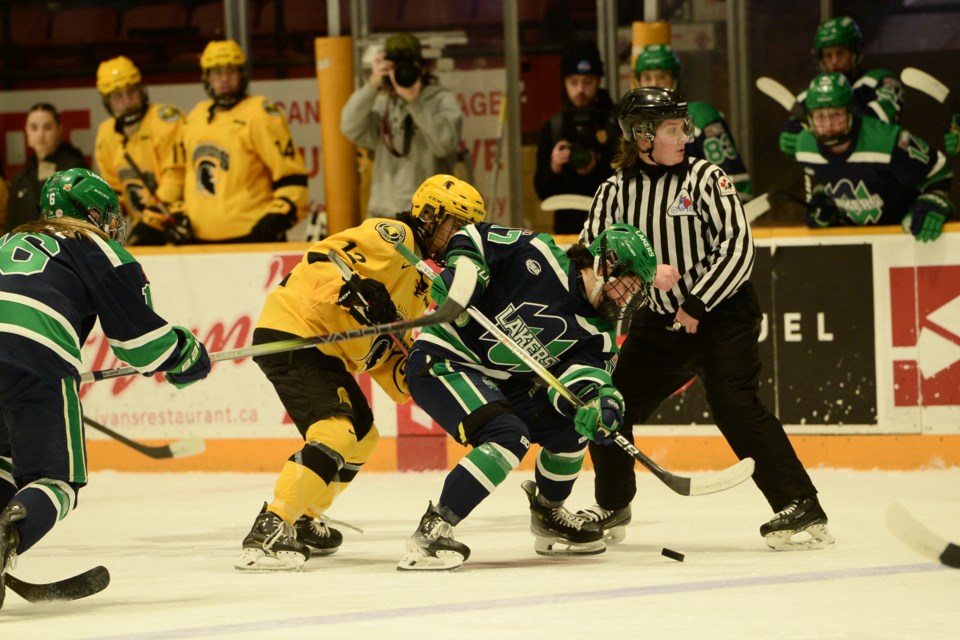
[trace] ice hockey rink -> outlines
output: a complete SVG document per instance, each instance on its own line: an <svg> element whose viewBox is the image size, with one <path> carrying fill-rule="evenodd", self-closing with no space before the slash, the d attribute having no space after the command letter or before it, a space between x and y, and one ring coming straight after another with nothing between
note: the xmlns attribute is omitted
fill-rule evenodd
<svg viewBox="0 0 960 640"><path fill-rule="evenodd" d="M272 491L273 476L261 474L158 474L96 473L80 497L80 508L20 560L13 574L30 582L54 581L101 563L111 570L111 586L88 599L59 604L29 604L8 589L0 620L0 635L6 640L218 638L236 640L275 638L770 638L955 638L960 572L929 561L895 539L884 526L885 510L896 499L943 537L960 538L960 469L901 472L813 470L837 543L827 550L783 553L767 550L757 530L770 511L751 481L721 494L693 497L677 496L646 472L639 473L640 488L626 540L601 555L579 558L545 558L534 554L527 503L519 484L533 474L516 472L456 530L458 539L472 548L472 557L457 573L399 574L394 567L428 502L439 495L443 473L362 473L328 514L364 530L343 529L345 542L337 554L310 560L301 574L243 574L232 569L240 544L262 502ZM575 508L592 503L592 472L582 475L569 504ZM686 555L682 563L660 555L664 546Z"/></svg>

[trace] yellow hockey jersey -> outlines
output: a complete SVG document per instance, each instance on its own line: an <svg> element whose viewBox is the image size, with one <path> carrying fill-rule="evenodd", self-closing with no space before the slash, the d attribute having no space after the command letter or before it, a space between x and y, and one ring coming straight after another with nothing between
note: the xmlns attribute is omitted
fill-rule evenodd
<svg viewBox="0 0 960 640"><path fill-rule="evenodd" d="M183 126L182 137L186 155L185 209L197 239L203 241L226 241L248 235L256 223L267 214L276 213L294 216L294 222L304 216L308 197L306 169L300 152L294 143L283 113L275 104L262 96L248 96L228 110L211 113L213 100L202 101L189 113Z"/></svg>
<svg viewBox="0 0 960 640"><path fill-rule="evenodd" d="M281 285L269 294L256 326L282 331L303 337L310 337L357 328L361 326L344 307L337 305L337 299L344 282L338 269L327 257L328 251L335 250L360 277L377 279L386 287L402 318L408 319L421 316L427 309L429 284L392 246L399 242L416 252L412 229L405 224L389 219L369 219L358 226L333 235L314 244ZM324 353L340 359L348 370L356 373L367 372L393 400L401 404L410 398L404 375L406 359L387 335L324 344L317 347ZM412 343L410 332L400 337L408 345Z"/></svg>
<svg viewBox="0 0 960 640"><path fill-rule="evenodd" d="M180 142L183 114L177 107L169 105L150 105L136 132L125 139L122 129L118 132L116 118L109 118L100 125L96 137L94 158L99 172L111 187L118 193L126 214L136 223L140 220L146 206L153 204L153 198L124 154L128 154L146 178L160 201L167 205L180 202L183 198L184 172L184 156ZM164 219L148 211L144 221L158 229L163 229Z"/></svg>

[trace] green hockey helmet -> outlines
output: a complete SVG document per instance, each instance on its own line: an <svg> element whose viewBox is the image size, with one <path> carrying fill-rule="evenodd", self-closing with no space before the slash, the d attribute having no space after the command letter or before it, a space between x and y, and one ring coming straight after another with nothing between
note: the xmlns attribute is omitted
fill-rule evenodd
<svg viewBox="0 0 960 640"><path fill-rule="evenodd" d="M847 16L843 16L830 19L820 24L816 31L814 38L813 55L818 62L821 58L823 49L832 46L846 46L853 52L855 64L859 62L862 51L863 38L860 28L854 20Z"/></svg>
<svg viewBox="0 0 960 640"><path fill-rule="evenodd" d="M694 130L692 119L689 115L687 102L680 93L675 90L659 87L645 87L630 90L622 97L618 107L618 120L622 134L626 140L631 141L644 137L652 141L661 122L665 120L678 118L685 119L684 128L691 138Z"/></svg>
<svg viewBox="0 0 960 640"><path fill-rule="evenodd" d="M641 50L636 59L634 69L635 76L639 77L641 71L656 70L663 70L671 72L675 78L679 75L680 67L679 57L669 45L663 44L651 44L646 46Z"/></svg>
<svg viewBox="0 0 960 640"><path fill-rule="evenodd" d="M819 142L827 146L834 146L842 143L849 139L853 122L853 93L851 85L845 75L837 72L817 74L811 82L808 88L805 101L810 129ZM823 134L819 133L814 122L816 110L840 108L847 110L847 124L843 132Z"/></svg>
<svg viewBox="0 0 960 640"><path fill-rule="evenodd" d="M597 308L604 317L613 322L630 316L648 301L649 288L656 275L657 267L657 259L651 243L643 233L633 226L618 222L604 229L586 249L594 258L594 269L597 278L594 290L589 298L598 300ZM610 284L630 274L637 276L637 280L633 280L623 298L624 302L619 304L608 297L605 285Z"/></svg>
<svg viewBox="0 0 960 640"><path fill-rule="evenodd" d="M99 175L85 168L75 168L54 173L43 185L40 196L42 218L52 220L67 217L83 221L92 224L120 244L124 242L126 231L126 220L120 209L120 205L117 195Z"/></svg>

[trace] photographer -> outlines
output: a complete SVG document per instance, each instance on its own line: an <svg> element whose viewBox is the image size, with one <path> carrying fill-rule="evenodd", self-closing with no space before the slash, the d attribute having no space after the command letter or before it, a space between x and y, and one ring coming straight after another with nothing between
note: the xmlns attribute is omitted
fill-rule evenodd
<svg viewBox="0 0 960 640"><path fill-rule="evenodd" d="M416 37L407 33L397 33L387 39L384 52L374 58L370 75L366 83L351 95L341 112L341 132L357 146L367 149L373 158L373 171L367 217L395 218L398 212L409 210L409 197L429 176L452 173L461 131L462 113L453 93L437 84L422 56L421 45Z"/></svg>
<svg viewBox="0 0 960 640"><path fill-rule="evenodd" d="M537 161L534 183L538 197L542 200L554 195L567 194L593 196L600 184L612 174L611 164L615 149L614 142L619 137L611 134L611 116L613 104L609 94L598 86L604 70L596 45L587 41L574 41L564 53L561 63L561 70L564 86L564 110L556 114L543 125L538 142ZM553 232L557 234L579 234L587 216L585 211L570 210L557 210L554 217Z"/></svg>

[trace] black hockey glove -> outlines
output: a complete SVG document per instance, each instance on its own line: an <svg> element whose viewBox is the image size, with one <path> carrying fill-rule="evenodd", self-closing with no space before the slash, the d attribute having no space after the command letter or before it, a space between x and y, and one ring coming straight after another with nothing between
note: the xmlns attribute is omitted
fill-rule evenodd
<svg viewBox="0 0 960 640"><path fill-rule="evenodd" d="M354 276L349 283L345 283L341 288L337 302L341 306L348 308L351 316L361 324L372 326L388 323L397 320L397 310L386 287L380 282L374 279Z"/></svg>
<svg viewBox="0 0 960 640"><path fill-rule="evenodd" d="M126 244L138 246L159 246L167 244L164 232L155 228L141 220L135 224L127 237Z"/></svg>
<svg viewBox="0 0 960 640"><path fill-rule="evenodd" d="M825 191L822 186L818 186L814 190L805 212L805 222L809 228L823 228L839 225L842 215L831 197Z"/></svg>
<svg viewBox="0 0 960 640"><path fill-rule="evenodd" d="M288 214L269 213L261 218L254 226L249 235L250 242L286 242L286 232L293 225L293 221Z"/></svg>
<svg viewBox="0 0 960 640"><path fill-rule="evenodd" d="M194 241L194 237L190 220L186 214L182 213L174 213L171 215L173 222L168 222L164 232L167 242L176 245L190 244Z"/></svg>

